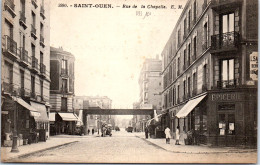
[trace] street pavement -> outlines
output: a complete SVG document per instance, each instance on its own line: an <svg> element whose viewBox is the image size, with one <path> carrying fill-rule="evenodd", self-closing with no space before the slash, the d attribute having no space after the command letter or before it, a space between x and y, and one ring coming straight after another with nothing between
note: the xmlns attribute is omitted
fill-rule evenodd
<svg viewBox="0 0 260 165"><path fill-rule="evenodd" d="M20 153L20 156L13 156L12 159L5 159L5 162L24 162L31 163L35 162L42 163L214 163L256 163L257 159L257 154L256 150L250 150L231 148L225 148L222 153L219 148L211 148L204 146L187 146L183 145L177 146L172 143L170 144L165 144L165 139L144 139L144 133L128 133L122 130L118 132L113 132L112 137L99 137L97 134L93 135L81 136L61 135L52 137L45 143L43 142L19 147L20 152L29 151L30 149L25 149L26 147L31 148L31 154L30 152L24 153ZM41 146L46 146L53 147L50 149L42 147L42 151L37 152L36 148L39 150ZM8 156L6 152L3 156Z"/></svg>

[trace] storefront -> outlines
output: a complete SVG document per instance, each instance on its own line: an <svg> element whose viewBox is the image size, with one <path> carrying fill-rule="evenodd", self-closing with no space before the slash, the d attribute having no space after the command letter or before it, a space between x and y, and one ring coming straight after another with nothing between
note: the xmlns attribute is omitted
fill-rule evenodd
<svg viewBox="0 0 260 165"><path fill-rule="evenodd" d="M36 102L30 101L31 106L38 110L38 111L40 114L40 116L36 116L34 117L36 124L36 128L39 133L39 140L42 141L46 141L49 137L49 122L48 111L47 107L43 104Z"/></svg>
<svg viewBox="0 0 260 165"><path fill-rule="evenodd" d="M75 132L76 125L79 120L76 114L75 114L71 112L54 112L50 113L50 120L51 124L50 127L51 131L51 135L64 134L72 134L72 136Z"/></svg>
<svg viewBox="0 0 260 165"><path fill-rule="evenodd" d="M177 126L179 126L181 136L183 141L185 136L186 137L188 133L192 134L193 137L192 144L207 144L207 109L206 102L207 96L208 95L204 94L190 100L177 112L174 124L174 133L175 131Z"/></svg>
<svg viewBox="0 0 260 165"><path fill-rule="evenodd" d="M24 144L37 142L37 134L35 118L40 116L41 115L37 109L36 109L26 102L21 98L12 96L13 97L5 97L4 104L3 102L1 114L2 116L2 130L1 135L2 133L2 139L1 144L4 146L11 146L12 144L12 139L14 128L14 124L16 120L17 125L16 130L17 128L18 141L18 145L22 145ZM14 116L18 116L15 119ZM13 114L16 113L16 115Z"/></svg>
<svg viewBox="0 0 260 165"><path fill-rule="evenodd" d="M208 101L208 117L208 144L213 145L224 146L247 145L256 145L257 133L257 89L241 89L234 91L213 91L209 94Z"/></svg>

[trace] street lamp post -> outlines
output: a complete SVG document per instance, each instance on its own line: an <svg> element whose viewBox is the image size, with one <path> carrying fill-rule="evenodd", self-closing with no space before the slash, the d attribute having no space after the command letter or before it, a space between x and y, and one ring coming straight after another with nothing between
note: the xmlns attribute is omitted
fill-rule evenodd
<svg viewBox="0 0 260 165"><path fill-rule="evenodd" d="M13 140L11 152L19 152L17 145L17 138L18 140L17 133L17 103L15 103L14 106L14 123L13 136Z"/></svg>

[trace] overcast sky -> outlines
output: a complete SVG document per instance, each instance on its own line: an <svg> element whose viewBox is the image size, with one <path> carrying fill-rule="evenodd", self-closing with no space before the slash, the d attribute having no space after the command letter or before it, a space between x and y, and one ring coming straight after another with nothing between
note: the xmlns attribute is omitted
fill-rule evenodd
<svg viewBox="0 0 260 165"><path fill-rule="evenodd" d="M182 10L178 9L171 9L171 5L185 5L186 0L182 1L178 0L148 0L144 1L138 0L118 0L114 1L106 0L101 1L95 0L51 0L50 22L51 30L51 46L58 47L62 46L64 50L71 52L75 57L75 95L98 96L107 96L112 99L112 108L132 108L132 103L139 100L139 91L138 78L144 58L149 58L154 57L158 54L161 59L161 53L167 41ZM111 4L115 8L110 9L90 8L76 8L69 6L75 3L102 4ZM168 9L141 9L140 5L165 5ZM137 9L129 8L131 9L122 8L122 4L131 5L137 4ZM57 7L59 3L67 3L68 8ZM149 11L151 15L144 18L145 13ZM137 11L142 11L142 16L137 16Z"/></svg>

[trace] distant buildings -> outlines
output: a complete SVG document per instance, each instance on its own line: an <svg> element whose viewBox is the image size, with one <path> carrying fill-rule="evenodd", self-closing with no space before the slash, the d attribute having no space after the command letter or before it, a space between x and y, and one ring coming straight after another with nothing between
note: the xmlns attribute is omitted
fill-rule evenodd
<svg viewBox="0 0 260 165"><path fill-rule="evenodd" d="M112 105L112 100L106 96L75 96L74 103L75 111L78 111L84 109L100 109L111 109ZM100 115L97 114L93 115L87 115L86 121L85 118L84 120L85 116L83 116L83 121L85 126L85 131L86 133L89 128L90 132L93 128L96 131L94 132L98 131L99 128L100 130L101 123L105 123L110 124L114 127L115 127L115 117L110 115Z"/></svg>
<svg viewBox="0 0 260 165"><path fill-rule="evenodd" d="M163 64L162 74L163 78L163 88L162 92L163 100L163 110L165 114L161 117L164 122L163 127L169 126L173 133L179 125L181 135L189 131L194 130L196 134L196 142L200 144L229 146L245 144L243 145L256 144L257 130L257 73L258 69L256 65L258 62L258 29L257 22L258 10L257 8L258 4L257 0L248 1L244 0L227 0L223 1L219 0L188 0L186 5L171 35L162 52Z"/></svg>
<svg viewBox="0 0 260 165"><path fill-rule="evenodd" d="M66 51L61 48L57 48L51 47L50 54L50 63L51 67L50 68L51 72L50 76L51 80L50 93L51 115L51 130L52 134L59 134L63 133L70 134L74 134L75 125L78 119L73 110L74 86L74 64L75 60L74 55Z"/></svg>
<svg viewBox="0 0 260 165"><path fill-rule="evenodd" d="M50 58L50 26L49 5L48 1L38 0L40 1L33 0L28 3L24 0L3 0L2 5L2 36L2 46L1 67L2 71L1 80L2 93L1 97L2 101L1 114L1 145L8 146L12 146L12 140L10 140L10 135L17 139L16 132L18 135L18 145L37 142L37 139L44 142L49 136L49 122L48 118L49 114L49 97L50 75L50 66L49 62Z"/></svg>
<svg viewBox="0 0 260 165"><path fill-rule="evenodd" d="M139 80L140 98L139 103L135 103L133 108L152 108L157 110L160 111L162 107L161 96L160 92L162 91L162 82L160 73L162 68L162 62L158 57L154 59L145 59L142 69L140 73ZM137 115L139 116L134 116L136 123L134 123L135 127L134 129L137 131L144 131L144 129L146 125L147 120L150 119L149 116L145 116Z"/></svg>

